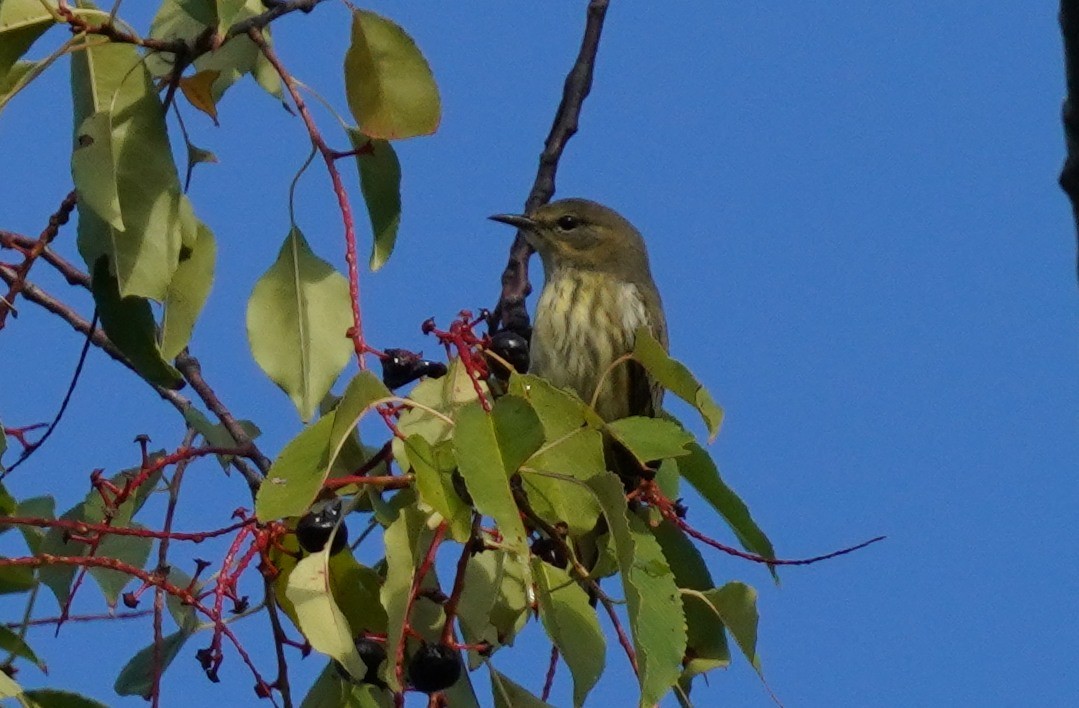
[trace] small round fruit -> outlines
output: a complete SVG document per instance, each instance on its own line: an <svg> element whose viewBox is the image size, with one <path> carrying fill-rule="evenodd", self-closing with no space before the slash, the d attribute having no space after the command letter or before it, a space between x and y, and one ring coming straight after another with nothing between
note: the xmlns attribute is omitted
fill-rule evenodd
<svg viewBox="0 0 1079 708"><path fill-rule="evenodd" d="M565 569L569 563L564 549L550 538L542 537L537 539L531 544L531 553L550 565L560 568Z"/></svg>
<svg viewBox="0 0 1079 708"><path fill-rule="evenodd" d="M356 649L367 668L367 672L362 681L369 684L380 685L384 683L378 676L378 671L382 663L386 660L387 656L384 644L366 637L359 637L355 643Z"/></svg>
<svg viewBox="0 0 1079 708"><path fill-rule="evenodd" d="M339 498L311 510L297 521L296 531L297 539L302 548L310 553L316 553L322 550L338 522L341 515L341 504ZM331 554L335 554L344 548L348 541L347 526L342 522L334 537L331 547Z"/></svg>
<svg viewBox="0 0 1079 708"><path fill-rule="evenodd" d="M444 644L432 644L424 642L413 654L408 663L408 679L411 685L418 690L429 694L444 690L454 685L460 677L461 665L458 652Z"/></svg>
<svg viewBox="0 0 1079 708"><path fill-rule="evenodd" d="M528 341L521 335L516 332L505 330L492 335L489 351L501 358L519 373L526 373L530 365ZM492 369L496 376L504 379L509 377L509 372L500 360L491 357L487 357Z"/></svg>

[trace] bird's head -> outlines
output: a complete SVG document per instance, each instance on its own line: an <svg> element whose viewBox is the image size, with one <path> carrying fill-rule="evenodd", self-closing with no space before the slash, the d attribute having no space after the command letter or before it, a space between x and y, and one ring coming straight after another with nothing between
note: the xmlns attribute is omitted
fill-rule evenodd
<svg viewBox="0 0 1079 708"><path fill-rule="evenodd" d="M504 214L492 215L490 219L517 227L541 257L548 276L562 268L571 268L609 273L626 280L635 281L642 277L651 278L643 238L632 224L612 209L585 199L572 198L555 201L540 207L526 215Z"/></svg>

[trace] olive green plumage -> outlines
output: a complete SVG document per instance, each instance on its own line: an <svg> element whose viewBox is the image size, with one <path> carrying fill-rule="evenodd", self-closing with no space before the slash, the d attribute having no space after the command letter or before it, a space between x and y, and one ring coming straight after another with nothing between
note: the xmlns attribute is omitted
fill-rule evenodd
<svg viewBox="0 0 1079 708"><path fill-rule="evenodd" d="M582 199L564 199L544 205L528 215L498 215L491 218L518 227L542 258L546 279L536 306L530 348L531 372L576 392L586 403L594 400L597 412L608 421L632 415L653 416L661 403L663 392L636 362L625 361L610 369L613 362L633 349L636 330L644 326L667 348L666 322L659 294L652 277L644 239L632 224L616 212L600 204Z"/></svg>

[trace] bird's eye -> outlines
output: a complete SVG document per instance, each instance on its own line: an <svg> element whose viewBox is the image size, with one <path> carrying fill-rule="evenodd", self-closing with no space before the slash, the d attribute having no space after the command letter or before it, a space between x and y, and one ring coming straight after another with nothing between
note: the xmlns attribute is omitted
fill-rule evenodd
<svg viewBox="0 0 1079 708"><path fill-rule="evenodd" d="M580 222L577 217L570 215L562 215L556 222L560 230L565 231L570 231L577 227Z"/></svg>

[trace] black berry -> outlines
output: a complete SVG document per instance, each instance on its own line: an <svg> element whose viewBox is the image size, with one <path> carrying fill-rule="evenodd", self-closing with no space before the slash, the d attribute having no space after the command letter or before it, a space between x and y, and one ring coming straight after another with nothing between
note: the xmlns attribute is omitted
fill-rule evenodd
<svg viewBox="0 0 1079 708"><path fill-rule="evenodd" d="M519 373L526 373L529 367L529 348L528 341L521 335L514 331L504 330L492 336L488 349L511 366ZM488 360L492 370L498 378L507 379L510 373L502 362L492 356Z"/></svg>
<svg viewBox="0 0 1079 708"><path fill-rule="evenodd" d="M558 544L550 538L543 537L537 539L531 544L531 553L550 565L564 569L568 566L568 559L562 546Z"/></svg>
<svg viewBox="0 0 1079 708"><path fill-rule="evenodd" d="M430 644L425 642L413 654L408 663L408 680L415 689L427 693L435 693L446 689L454 685L460 677L461 665L457 651L444 644Z"/></svg>
<svg viewBox="0 0 1079 708"><path fill-rule="evenodd" d="M404 349L386 349L385 358L381 360L383 374L382 379L387 388L396 389L424 376L439 378L448 372L444 363L423 359L419 355Z"/></svg>
<svg viewBox="0 0 1079 708"><path fill-rule="evenodd" d="M311 510L298 521L296 528L297 539L302 548L310 553L316 553L323 549L341 515L341 503L338 499ZM335 534L331 547L331 554L335 554L345 547L347 543L347 527L342 523Z"/></svg>

